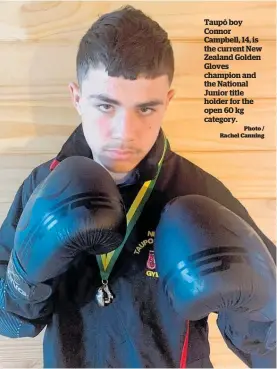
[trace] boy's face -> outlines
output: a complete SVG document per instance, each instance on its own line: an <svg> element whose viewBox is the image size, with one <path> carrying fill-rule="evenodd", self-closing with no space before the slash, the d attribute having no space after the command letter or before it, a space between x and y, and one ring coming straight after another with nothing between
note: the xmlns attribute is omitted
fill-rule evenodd
<svg viewBox="0 0 277 369"><path fill-rule="evenodd" d="M169 102L174 94L174 90L169 90L169 83L166 75L153 79L142 78L135 80L128 80L120 77L110 77L103 69L91 69L87 77L82 84L82 90L74 83L70 83L69 87L74 106L81 117L85 138L92 152L94 159L108 170L115 173L126 173L132 170L146 155L154 144L159 132L163 118Z"/></svg>

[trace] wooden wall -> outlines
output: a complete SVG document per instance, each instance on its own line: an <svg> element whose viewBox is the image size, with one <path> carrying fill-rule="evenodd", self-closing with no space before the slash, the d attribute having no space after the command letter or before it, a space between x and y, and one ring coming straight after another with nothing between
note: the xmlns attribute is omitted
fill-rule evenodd
<svg viewBox="0 0 277 369"><path fill-rule="evenodd" d="M271 240L276 241L275 196L275 70L276 66L275 53L275 2L193 2L129 2L149 14L167 30L173 43L176 65L174 84L176 95L170 106L163 125L174 150L219 178L245 206L258 225ZM0 167L1 171L0 192L0 223L4 219L15 193L21 182L34 167L54 156L80 120L71 104L67 84L75 79L75 59L79 40L99 14L111 11L128 2L9 2L1 1L0 6ZM243 36L255 36L260 38L260 44L263 48L263 60L259 62L236 62L234 70L256 71L258 76L247 90L246 95L255 100L255 105L245 107L247 112L240 119L242 125L265 125L266 138L262 140L250 140L219 139L218 134L222 129L221 125L208 125L203 123L204 64L203 57L203 18L222 19L227 18L244 20L244 25L236 34ZM42 333L38 338L13 340L0 337L0 367L42 367ZM217 368L245 368L244 364L226 347L215 324L215 316L210 317L210 335L213 365ZM237 128L228 126L229 132L235 132Z"/></svg>

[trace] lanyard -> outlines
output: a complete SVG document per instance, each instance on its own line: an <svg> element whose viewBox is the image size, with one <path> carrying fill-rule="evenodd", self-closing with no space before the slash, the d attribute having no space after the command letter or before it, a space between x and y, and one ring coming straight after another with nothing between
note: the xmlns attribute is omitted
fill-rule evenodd
<svg viewBox="0 0 277 369"><path fill-rule="evenodd" d="M158 169L155 178L151 180L144 182L136 197L133 202L127 214L127 229L125 237L123 241L120 246L116 249L106 254L98 255L96 256L99 268L102 281L108 281L109 276L115 263L119 256L124 246L142 211L153 189L160 172L166 151L168 143L167 139L164 136L164 147L161 159L158 163Z"/></svg>

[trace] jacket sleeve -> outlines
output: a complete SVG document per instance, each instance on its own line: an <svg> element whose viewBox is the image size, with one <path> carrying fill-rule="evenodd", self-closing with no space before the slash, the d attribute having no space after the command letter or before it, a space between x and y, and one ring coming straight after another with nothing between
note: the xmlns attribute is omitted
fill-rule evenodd
<svg viewBox="0 0 277 369"><path fill-rule="evenodd" d="M263 342L258 342L253 335L254 330L259 329L258 325L253 329L249 329L251 324L250 321L238 321L238 317L231 316L231 313L222 312L218 314L217 324L222 336L228 347L231 350L247 365L252 368L276 368L276 349L268 351L263 346ZM214 177L205 176L204 183L206 183L206 194L213 199L232 211L246 221L257 233L263 241L276 264L276 247L272 241L261 231L244 207L221 182ZM264 354L247 354L252 344L255 349L260 345L260 352L264 350Z"/></svg>
<svg viewBox="0 0 277 369"><path fill-rule="evenodd" d="M263 325L259 325L259 323L254 322L254 328L251 329L251 322L246 320L244 316L240 321L239 316L232 316L232 314L228 312L219 312L217 320L217 325L228 348L250 368L276 368L276 349L268 350L265 347L264 342L261 338L264 334L263 330ZM249 353L252 347L256 350L259 348L260 354Z"/></svg>
<svg viewBox="0 0 277 369"><path fill-rule="evenodd" d="M6 217L0 229L0 335L6 336L11 338L28 337L34 337L41 332L51 317L52 307L52 295L45 301L38 303L26 303L16 299L8 292L7 285L5 280L7 267L14 242L15 231L20 217L25 206L34 189L35 178L35 169L22 184L18 190Z"/></svg>

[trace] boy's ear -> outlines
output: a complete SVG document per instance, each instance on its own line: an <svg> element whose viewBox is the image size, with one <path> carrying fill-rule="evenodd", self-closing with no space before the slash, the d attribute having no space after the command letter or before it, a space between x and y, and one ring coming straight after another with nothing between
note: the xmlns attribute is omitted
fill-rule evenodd
<svg viewBox="0 0 277 369"><path fill-rule="evenodd" d="M70 82L68 86L72 103L74 107L77 111L79 115L81 115L80 98L81 97L80 90L79 86L74 82Z"/></svg>

